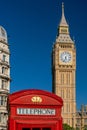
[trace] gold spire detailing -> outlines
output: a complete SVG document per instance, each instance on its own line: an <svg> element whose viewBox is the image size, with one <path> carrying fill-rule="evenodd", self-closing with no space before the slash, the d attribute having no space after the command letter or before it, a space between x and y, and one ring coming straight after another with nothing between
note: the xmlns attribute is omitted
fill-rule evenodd
<svg viewBox="0 0 87 130"><path fill-rule="evenodd" d="M64 11L64 3L62 3L62 15L61 20L59 26L68 26L68 25L65 18Z"/></svg>

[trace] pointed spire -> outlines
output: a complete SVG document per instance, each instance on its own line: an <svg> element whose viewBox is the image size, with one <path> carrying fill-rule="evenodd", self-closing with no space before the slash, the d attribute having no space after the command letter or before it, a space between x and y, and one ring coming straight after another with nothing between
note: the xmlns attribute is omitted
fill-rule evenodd
<svg viewBox="0 0 87 130"><path fill-rule="evenodd" d="M62 15L64 15L64 3L62 1Z"/></svg>
<svg viewBox="0 0 87 130"><path fill-rule="evenodd" d="M64 11L64 3L62 3L62 15L61 20L59 26L68 26L68 25L65 18Z"/></svg>
<svg viewBox="0 0 87 130"><path fill-rule="evenodd" d="M56 42L58 42L61 43L59 42L64 43L73 43L73 42L69 34L69 27L66 21L64 13L64 3L62 3L62 15L60 23L58 27L58 32L56 40Z"/></svg>

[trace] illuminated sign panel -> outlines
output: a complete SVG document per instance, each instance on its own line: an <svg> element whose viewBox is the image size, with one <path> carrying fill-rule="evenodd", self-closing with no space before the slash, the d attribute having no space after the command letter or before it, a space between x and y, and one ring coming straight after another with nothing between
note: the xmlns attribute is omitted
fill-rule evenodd
<svg viewBox="0 0 87 130"><path fill-rule="evenodd" d="M55 109L46 109L44 108L45 109L40 108L42 109L38 108L17 108L17 114L22 115L56 115Z"/></svg>

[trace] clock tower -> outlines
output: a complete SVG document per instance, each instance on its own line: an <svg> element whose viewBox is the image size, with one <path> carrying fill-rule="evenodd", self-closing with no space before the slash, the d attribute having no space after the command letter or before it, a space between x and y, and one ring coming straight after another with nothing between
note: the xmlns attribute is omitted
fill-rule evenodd
<svg viewBox="0 0 87 130"><path fill-rule="evenodd" d="M64 4L62 4L62 15L60 23L58 29L58 34L56 38L55 44L53 45L52 56L52 83L53 87L52 89L55 94L61 97L62 97L63 101L64 101L64 105L62 110L63 122L63 123L67 123L69 125L73 127L75 127L76 122L75 122L76 104L76 83L75 79L76 73L76 50L74 42L71 38L69 32L69 26L66 21L64 14Z"/></svg>

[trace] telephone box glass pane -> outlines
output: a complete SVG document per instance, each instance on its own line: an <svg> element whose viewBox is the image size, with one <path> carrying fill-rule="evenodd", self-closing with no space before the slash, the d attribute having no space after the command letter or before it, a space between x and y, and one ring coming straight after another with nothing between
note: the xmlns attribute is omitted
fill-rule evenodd
<svg viewBox="0 0 87 130"><path fill-rule="evenodd" d="M41 130L51 130L51 128L44 128Z"/></svg>
<svg viewBox="0 0 87 130"><path fill-rule="evenodd" d="M39 128L32 128L32 130L42 130Z"/></svg>
<svg viewBox="0 0 87 130"><path fill-rule="evenodd" d="M30 128L22 128L22 130L30 130Z"/></svg>

